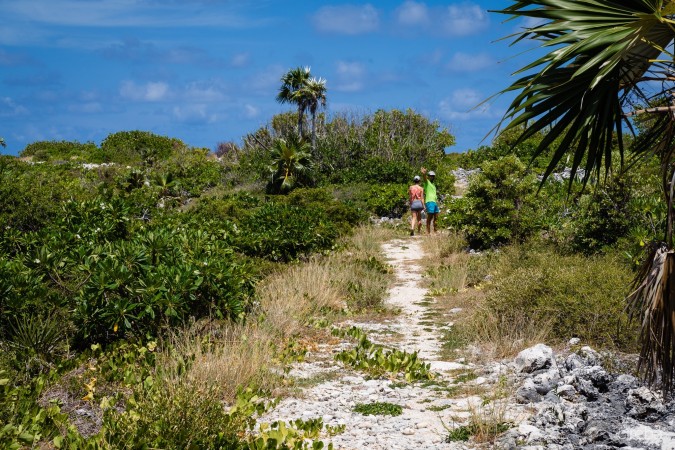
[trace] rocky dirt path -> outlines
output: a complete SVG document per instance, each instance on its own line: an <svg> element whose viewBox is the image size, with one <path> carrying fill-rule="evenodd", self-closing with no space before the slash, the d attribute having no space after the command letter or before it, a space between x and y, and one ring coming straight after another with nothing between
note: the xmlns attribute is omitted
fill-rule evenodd
<svg viewBox="0 0 675 450"><path fill-rule="evenodd" d="M401 311L394 319L361 323L350 322L342 325L356 326L364 330L373 342L409 352L418 352L419 358L430 364L437 377L431 381L409 383L393 382L387 379L369 379L364 374L345 367L334 361L334 354L341 350L354 347L354 343L344 340L321 345L302 363L295 365L290 373L300 388L296 396L284 399L263 421L303 419L322 417L325 424L333 426L344 425L346 430L331 439L336 449L443 449L468 448L462 443L446 442L448 432L446 428L467 417L472 406L482 403L481 397L472 394L473 388L466 389L468 395L458 396L457 378L464 377L463 388L467 385L478 386L487 382L485 378L473 375L471 366L459 361L441 360L440 328L429 325L428 316L433 301L423 286L423 277L421 236L408 239L391 241L383 245L383 251L396 276L395 284L390 291L385 305ZM402 407L402 414L398 416L380 415L363 415L353 411L356 404L366 404L374 402L393 403Z"/></svg>

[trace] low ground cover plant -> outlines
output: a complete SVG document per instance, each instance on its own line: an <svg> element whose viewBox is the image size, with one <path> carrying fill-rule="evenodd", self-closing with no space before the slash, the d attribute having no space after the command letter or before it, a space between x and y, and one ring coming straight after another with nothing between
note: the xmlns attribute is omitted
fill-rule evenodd
<svg viewBox="0 0 675 450"><path fill-rule="evenodd" d="M430 371L430 365L419 360L417 352L410 353L396 349L387 349L371 342L363 331L355 326L347 330L334 329L333 334L337 336L350 337L358 341L356 347L350 350L343 350L335 355L335 359L344 364L363 371L374 378L388 376L395 378L400 375L408 382L432 379L434 374Z"/></svg>
<svg viewBox="0 0 675 450"><path fill-rule="evenodd" d="M353 409L356 412L365 415L383 415L398 416L402 414L402 407L399 405L386 402L373 402L375 403L360 404L356 404Z"/></svg>

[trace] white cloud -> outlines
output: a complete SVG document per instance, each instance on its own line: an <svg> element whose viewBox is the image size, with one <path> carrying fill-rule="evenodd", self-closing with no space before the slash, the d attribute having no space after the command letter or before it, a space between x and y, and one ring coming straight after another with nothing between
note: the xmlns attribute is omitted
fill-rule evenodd
<svg viewBox="0 0 675 450"><path fill-rule="evenodd" d="M217 116L209 112L207 105L203 104L191 104L193 105L174 106L172 112L174 117L181 122L197 124L209 124L217 122Z"/></svg>
<svg viewBox="0 0 675 450"><path fill-rule="evenodd" d="M276 95L276 91L281 85L281 77L288 69L280 65L272 65L246 79L245 87L257 93L268 95L274 92L273 96Z"/></svg>
<svg viewBox="0 0 675 450"><path fill-rule="evenodd" d="M441 18L442 22L442 27L446 34L457 36L461 36L475 34L487 28L489 24L489 19L486 11L479 6L469 3L448 6Z"/></svg>
<svg viewBox="0 0 675 450"><path fill-rule="evenodd" d="M361 91L365 88L366 68L362 63L357 62L337 61L336 68L337 81L334 90L341 92L356 92Z"/></svg>
<svg viewBox="0 0 675 450"><path fill-rule="evenodd" d="M414 62L417 64L436 66L442 62L444 56L444 52L439 49L435 49L435 50L428 52L420 54L414 58Z"/></svg>
<svg viewBox="0 0 675 450"><path fill-rule="evenodd" d="M326 6L319 9L312 19L315 28L320 31L351 35L363 34L377 30L379 26L379 13L371 4L357 5Z"/></svg>
<svg viewBox="0 0 675 450"><path fill-rule="evenodd" d="M424 3L420 3L413 1L405 1L395 12L395 16L398 23L404 26L419 26L428 24L430 20L428 7Z"/></svg>
<svg viewBox="0 0 675 450"><path fill-rule="evenodd" d="M132 81L124 81L121 86L119 91L121 96L130 100L156 102L165 99L169 92L169 85L164 82L149 82L142 85L138 85Z"/></svg>
<svg viewBox="0 0 675 450"><path fill-rule="evenodd" d="M336 73L340 76L349 77L361 77L366 73L365 66L361 63L357 62L353 62L337 61Z"/></svg>
<svg viewBox="0 0 675 450"><path fill-rule="evenodd" d="M259 116L260 112L259 108L249 104L245 104L247 105L244 105L244 116L250 119L255 118Z"/></svg>
<svg viewBox="0 0 675 450"><path fill-rule="evenodd" d="M0 98L0 117L9 117L26 115L30 112L26 107L17 104L11 97Z"/></svg>
<svg viewBox="0 0 675 450"><path fill-rule="evenodd" d="M192 82L187 85L182 95L187 101L214 102L219 102L227 99L227 96L224 91L223 87L220 86L220 83L213 81L195 81L197 82Z"/></svg>
<svg viewBox="0 0 675 450"><path fill-rule="evenodd" d="M239 68L247 66L250 62L250 54L246 53L240 53L233 55L231 59L230 60L230 66Z"/></svg>
<svg viewBox="0 0 675 450"><path fill-rule="evenodd" d="M471 88L461 88L452 92L449 98L442 99L438 104L439 116L446 120L466 120L482 118L497 118L502 116L494 111L489 103L480 104L485 100L484 94Z"/></svg>
<svg viewBox="0 0 675 450"><path fill-rule="evenodd" d="M478 71L494 65L496 63L491 56L485 53L471 54L461 52L457 52L452 57L445 67L447 70L457 72L469 72Z"/></svg>

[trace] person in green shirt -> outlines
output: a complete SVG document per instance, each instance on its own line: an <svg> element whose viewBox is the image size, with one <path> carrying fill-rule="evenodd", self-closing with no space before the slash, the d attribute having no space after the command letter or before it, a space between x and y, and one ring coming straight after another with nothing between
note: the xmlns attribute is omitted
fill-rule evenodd
<svg viewBox="0 0 675 450"><path fill-rule="evenodd" d="M427 234L431 234L431 227L433 222L433 229L435 234L437 232L436 221L437 216L440 211L437 202L437 198L436 187L433 183L435 179L435 171L427 171L427 169L422 166L421 171L424 181L423 186L427 217L426 222Z"/></svg>

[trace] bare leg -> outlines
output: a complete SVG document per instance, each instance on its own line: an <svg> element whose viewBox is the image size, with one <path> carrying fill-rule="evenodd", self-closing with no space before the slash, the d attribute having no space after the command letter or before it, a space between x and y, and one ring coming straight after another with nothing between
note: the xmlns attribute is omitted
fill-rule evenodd
<svg viewBox="0 0 675 450"><path fill-rule="evenodd" d="M431 234L431 222L434 215L435 214L431 214L427 213L426 226L427 234Z"/></svg>
<svg viewBox="0 0 675 450"><path fill-rule="evenodd" d="M421 227L421 212L419 211L411 211L411 235L414 235L414 231L417 225L418 231L419 234Z"/></svg>

